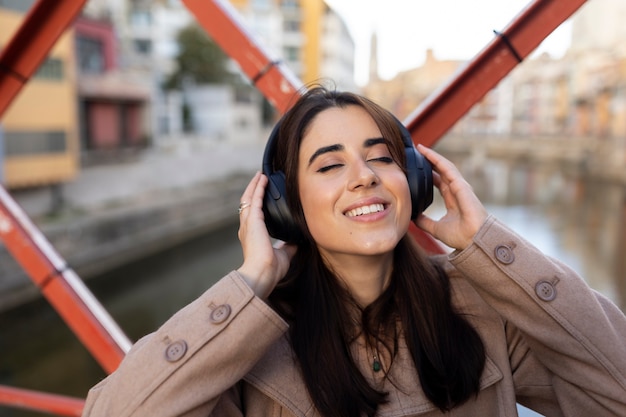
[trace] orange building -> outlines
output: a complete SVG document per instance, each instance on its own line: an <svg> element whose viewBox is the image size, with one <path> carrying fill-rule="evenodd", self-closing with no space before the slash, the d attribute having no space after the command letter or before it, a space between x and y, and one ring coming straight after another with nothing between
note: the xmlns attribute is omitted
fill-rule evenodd
<svg viewBox="0 0 626 417"><path fill-rule="evenodd" d="M2 170L2 181L7 188L15 188L54 184L70 180L77 175L79 164L79 148L78 143L74 46L72 30L68 30L59 40L37 72L22 90L5 113L0 123L2 138L3 159L0 163ZM21 23L24 16L22 12L0 7L0 48L7 44Z"/></svg>

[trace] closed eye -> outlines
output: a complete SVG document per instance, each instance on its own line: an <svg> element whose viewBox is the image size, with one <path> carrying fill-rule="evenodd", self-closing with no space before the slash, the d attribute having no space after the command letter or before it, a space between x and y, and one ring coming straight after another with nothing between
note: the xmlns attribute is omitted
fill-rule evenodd
<svg viewBox="0 0 626 417"><path fill-rule="evenodd" d="M386 156L383 157L373 158L368 161L382 162L387 164L396 162L393 159L393 158Z"/></svg>
<svg viewBox="0 0 626 417"><path fill-rule="evenodd" d="M324 166L318 169L317 172L320 173L324 173L336 168L338 168L342 166L342 164L331 164L333 165Z"/></svg>

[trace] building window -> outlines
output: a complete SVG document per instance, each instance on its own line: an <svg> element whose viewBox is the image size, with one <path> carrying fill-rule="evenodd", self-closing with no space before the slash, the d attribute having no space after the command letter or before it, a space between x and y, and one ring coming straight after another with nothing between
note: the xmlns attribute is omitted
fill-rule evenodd
<svg viewBox="0 0 626 417"><path fill-rule="evenodd" d="M253 101L253 93L250 89L244 88L238 88L236 89L235 90L235 102L240 103L252 103Z"/></svg>
<svg viewBox="0 0 626 417"><path fill-rule="evenodd" d="M67 149L66 131L7 131L5 134L5 148L7 156L30 155L58 153L65 153Z"/></svg>
<svg viewBox="0 0 626 417"><path fill-rule="evenodd" d="M4 8L24 13L28 11L32 6L35 2L35 0L0 0L0 8Z"/></svg>
<svg viewBox="0 0 626 417"><path fill-rule="evenodd" d="M283 23L283 30L286 32L299 32L300 30L300 23L299 21L291 20L285 20Z"/></svg>
<svg viewBox="0 0 626 417"><path fill-rule="evenodd" d="M130 10L129 15L129 21L132 26L137 27L150 27L152 23L151 2L150 0L131 0L129 7Z"/></svg>
<svg viewBox="0 0 626 417"><path fill-rule="evenodd" d="M150 40L144 39L135 39L134 42L134 46L135 52L136 52L143 55L147 55L151 53L152 48L152 44Z"/></svg>
<svg viewBox="0 0 626 417"><path fill-rule="evenodd" d="M266 10L270 9L271 5L271 4L269 0L253 0L252 3L252 8L255 10Z"/></svg>
<svg viewBox="0 0 626 417"><path fill-rule="evenodd" d="M281 3L281 7L286 8L294 8L292 9L298 8L298 4L297 0L282 0Z"/></svg>
<svg viewBox="0 0 626 417"><path fill-rule="evenodd" d="M90 38L79 36L77 39L77 52L80 71L84 73L97 74L103 73L105 69L104 56L104 47L102 41L94 38Z"/></svg>
<svg viewBox="0 0 626 417"><path fill-rule="evenodd" d="M298 61L299 59L299 49L296 47L285 47L284 49L284 53L286 60L291 61Z"/></svg>
<svg viewBox="0 0 626 417"><path fill-rule="evenodd" d="M39 79L46 80L63 80L63 60L56 58L47 58L41 65L38 69L33 78Z"/></svg>

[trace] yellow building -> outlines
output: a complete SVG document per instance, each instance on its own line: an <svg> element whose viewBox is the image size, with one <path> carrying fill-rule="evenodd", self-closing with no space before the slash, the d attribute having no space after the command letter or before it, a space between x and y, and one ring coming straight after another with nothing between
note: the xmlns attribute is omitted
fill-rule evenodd
<svg viewBox="0 0 626 417"><path fill-rule="evenodd" d="M0 121L2 140L1 179L6 188L16 188L54 184L70 180L77 174L79 149L78 144L74 46L71 28L63 34L37 72L20 92L5 113ZM0 6L0 50L8 43L24 18L23 13Z"/></svg>
<svg viewBox="0 0 626 417"><path fill-rule="evenodd" d="M321 72L321 60L322 56L321 45L321 30L323 17L328 7L323 0L301 0L300 2L305 18L302 24L302 32L306 40L303 46L302 51L303 72L302 77L304 83L308 83L317 80L323 76Z"/></svg>

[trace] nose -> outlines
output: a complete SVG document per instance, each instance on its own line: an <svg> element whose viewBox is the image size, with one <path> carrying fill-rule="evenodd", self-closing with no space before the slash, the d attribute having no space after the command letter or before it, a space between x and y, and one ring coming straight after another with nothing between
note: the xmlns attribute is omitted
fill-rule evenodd
<svg viewBox="0 0 626 417"><path fill-rule="evenodd" d="M370 187L378 184L380 180L378 176L374 170L368 165L366 161L361 160L354 163L350 173L350 178L348 186L350 190L354 190L363 187Z"/></svg>

